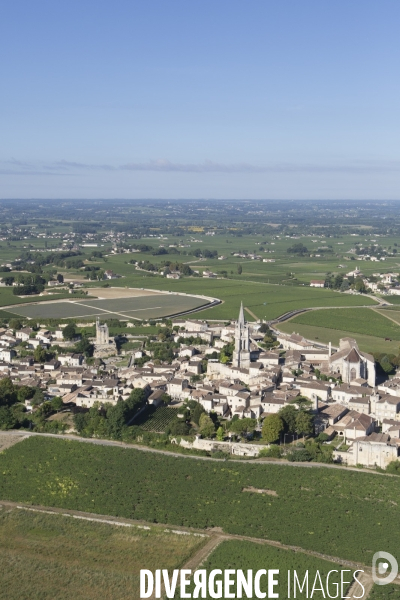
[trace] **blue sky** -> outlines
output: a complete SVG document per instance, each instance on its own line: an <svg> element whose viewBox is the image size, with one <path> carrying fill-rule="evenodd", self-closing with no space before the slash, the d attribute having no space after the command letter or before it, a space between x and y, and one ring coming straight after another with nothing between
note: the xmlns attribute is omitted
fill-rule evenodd
<svg viewBox="0 0 400 600"><path fill-rule="evenodd" d="M201 198L400 199L400 34L400 2L396 0L184 0L67 0L15 0L2 4L0 32L0 198Z"/></svg>

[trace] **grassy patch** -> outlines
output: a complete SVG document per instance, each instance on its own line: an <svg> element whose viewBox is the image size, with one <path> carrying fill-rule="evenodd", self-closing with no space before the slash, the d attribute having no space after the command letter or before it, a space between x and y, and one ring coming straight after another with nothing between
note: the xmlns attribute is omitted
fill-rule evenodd
<svg viewBox="0 0 400 600"><path fill-rule="evenodd" d="M139 597L139 572L141 568L155 569L160 568L179 568L200 544L204 543L202 538L166 533L156 528L145 531L136 527L125 527L86 521L60 515L52 515L15 509L10 511L4 507L0 512L0 553L2 569L0 592L0 599L9 600L69 600L73 598L78 600L103 599L122 600Z"/></svg>
<svg viewBox="0 0 400 600"><path fill-rule="evenodd" d="M266 538L369 564L376 549L382 547L393 554L397 553L400 534L399 478L322 467L306 468L284 465L215 462L170 456L135 450L40 437L31 437L0 454L0 498L16 501L88 511L164 523L202 528L218 526L231 533ZM275 490L278 497L255 493L243 494L242 489L251 487ZM374 537L369 533L374 526Z"/></svg>

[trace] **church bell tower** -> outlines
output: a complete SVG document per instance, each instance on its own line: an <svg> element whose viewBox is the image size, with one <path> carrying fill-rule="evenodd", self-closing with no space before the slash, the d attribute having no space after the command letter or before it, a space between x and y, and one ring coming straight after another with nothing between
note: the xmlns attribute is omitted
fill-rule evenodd
<svg viewBox="0 0 400 600"><path fill-rule="evenodd" d="M249 327L245 320L244 316L243 303L241 303L239 318L236 324L235 333L235 346L232 363L233 367L236 367L248 369L250 366L250 346Z"/></svg>

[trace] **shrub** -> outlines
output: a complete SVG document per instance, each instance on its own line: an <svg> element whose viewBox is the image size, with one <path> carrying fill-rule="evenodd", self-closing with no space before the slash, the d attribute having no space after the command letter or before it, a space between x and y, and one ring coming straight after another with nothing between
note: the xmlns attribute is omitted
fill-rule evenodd
<svg viewBox="0 0 400 600"><path fill-rule="evenodd" d="M301 450L296 450L292 452L287 455L288 460L292 462L307 462L311 461L312 457L308 450L304 449L299 449Z"/></svg>
<svg viewBox="0 0 400 600"><path fill-rule="evenodd" d="M271 445L270 447L266 447L262 448L259 454L260 457L279 458L281 458L282 454L281 448L277 445Z"/></svg>

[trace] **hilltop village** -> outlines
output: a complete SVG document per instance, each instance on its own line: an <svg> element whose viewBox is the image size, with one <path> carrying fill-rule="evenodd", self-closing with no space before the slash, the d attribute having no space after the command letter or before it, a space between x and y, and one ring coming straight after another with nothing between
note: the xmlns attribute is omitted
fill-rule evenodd
<svg viewBox="0 0 400 600"><path fill-rule="evenodd" d="M288 335L280 333L264 323L246 321L242 304L237 321L228 323L208 322L194 319L176 318L171 321L175 350L167 361L157 358L154 351L143 348L129 352L126 366L118 366L116 340L110 336L107 324L96 320L96 337L92 340L94 348L93 359L86 359L83 352L65 352L64 327L51 332L42 328L36 331L29 327L0 330L0 376L13 384L16 388L36 390L35 394L24 401L25 410L34 413L56 399L57 410L84 413L90 409L99 411L128 401L134 390L142 391L140 413L147 407L169 406L168 409L199 405L204 414L213 416L220 423L254 420L256 430L262 431L263 423L274 415L281 415L287 406L302 409L305 401L312 425L293 427L290 433L279 432L280 441L293 443L306 435L316 435L326 444L334 443L333 459L344 464L384 468L400 454L400 379L393 378L376 386L375 358L359 349L356 340L349 338L341 339L338 348L313 343L296 334ZM204 428L195 435L193 440L183 438L178 441L184 446L199 450L222 451L245 456L258 456L264 445L253 443L245 435L239 438L226 431L215 438L215 428ZM51 360L44 359L46 351L56 344L64 346L64 351ZM21 347L34 349L34 356L20 356ZM130 424L136 424L134 415ZM267 335L269 347L264 343Z"/></svg>

